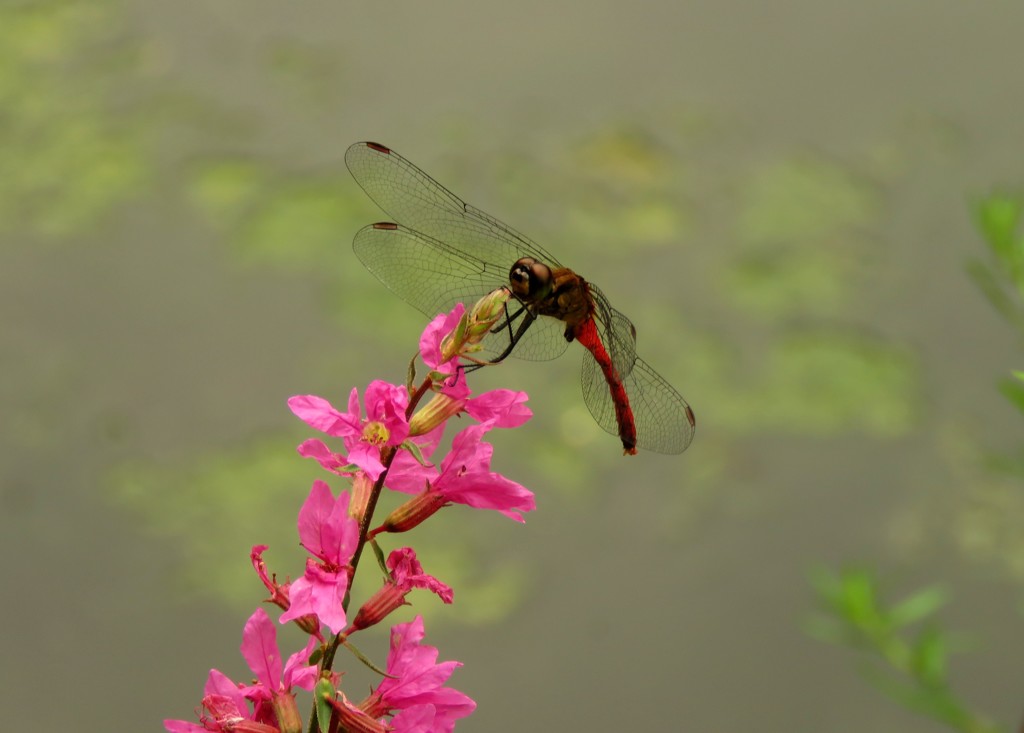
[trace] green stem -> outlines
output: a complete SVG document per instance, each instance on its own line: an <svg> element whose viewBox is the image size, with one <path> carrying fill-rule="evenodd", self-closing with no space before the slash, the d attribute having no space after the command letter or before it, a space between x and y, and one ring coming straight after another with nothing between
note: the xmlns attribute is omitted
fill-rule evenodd
<svg viewBox="0 0 1024 733"><path fill-rule="evenodd" d="M349 580L349 593L351 590L356 571L365 545L375 509L390 467L397 453L397 447L388 447L382 456L382 462L385 468L375 483L368 499L367 506L359 525L359 538L357 546L350 563L352 569ZM406 411L406 420L411 419L413 412L423 397L433 385L432 381L428 376L413 395ZM324 655L321 668L322 672L331 670L336 653L341 642L340 633L329 643ZM351 596L347 593L343 606L347 612ZM313 733L312 727L309 733Z"/></svg>

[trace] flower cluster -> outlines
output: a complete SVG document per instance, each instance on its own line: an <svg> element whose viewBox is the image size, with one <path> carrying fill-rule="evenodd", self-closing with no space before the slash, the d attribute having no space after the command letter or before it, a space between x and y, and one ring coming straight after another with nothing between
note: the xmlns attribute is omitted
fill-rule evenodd
<svg viewBox="0 0 1024 733"><path fill-rule="evenodd" d="M483 439L491 429L521 426L531 416L524 393L500 390L473 396L468 388L463 367L502 311L509 294L498 290L467 314L462 306L434 320L421 336L420 354L430 373L417 389L374 380L361 395L353 388L344 412L319 396L295 396L287 402L293 413L327 438L306 440L297 448L300 455L314 459L334 477L343 477L351 488L334 493L326 481L316 479L298 514L298 535L308 555L302 575L282 583L267 569L265 544L252 547L251 564L270 595L267 601L282 610L278 623L294 622L308 637L307 644L282 663L273 620L260 607L245 624L241 651L256 679L248 684L236 683L217 670L210 671L199 711L199 723L169 719L164 726L173 733L216 731L251 733L301 733L303 725L294 690L314 691L314 718L320 731L447 732L476 707L469 697L445 684L460 662L437 662L438 650L425 644L422 617L392 626L390 649L380 683L360 702L352 702L341 687L341 674L332 668L341 645L377 672L382 672L351 645L351 636L388 618L415 588L428 590L450 605L454 590L425 571L411 546L392 550L385 561L378 542L381 535L408 532L451 503L496 511L519 522L536 506L531 491L489 469L493 447ZM366 543L383 562L384 584L349 615L351 584ZM464 414L476 421L456 432L444 457L436 459L448 419ZM373 516L383 489L409 496L379 521Z"/></svg>

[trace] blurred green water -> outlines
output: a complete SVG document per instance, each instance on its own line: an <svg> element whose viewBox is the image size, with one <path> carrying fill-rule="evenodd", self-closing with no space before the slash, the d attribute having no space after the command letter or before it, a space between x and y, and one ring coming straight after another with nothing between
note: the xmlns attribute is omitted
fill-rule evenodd
<svg viewBox="0 0 1024 733"><path fill-rule="evenodd" d="M85 501L92 516L113 514L138 537L156 537L177 550L168 581L173 588L244 613L259 596L245 558L249 545L266 541L282 567L298 567L292 516L316 472L293 454L305 432L284 409L284 395L319 391L337 402L375 377L400 381L424 321L363 271L347 246L357 228L382 217L350 181L340 156L361 131L322 117L353 59L342 50L304 40L251 41L260 64L247 69L267 107L219 97L167 71L187 61L136 30L124 4L37 2L0 5L0 162L0 242L11 284L37 297L6 322L4 443L9 505L22 512L35 501L14 488L60 444L66 451L56 463L85 467L70 481L39 472L37 481ZM929 236L908 240L899 213L920 205L922 176L963 191L955 172L971 154L941 116L919 120L911 131L884 125L866 144L844 143L831 150L778 142L758 148L724 113L683 114L681 102L570 126L549 122L488 138L465 119L411 119L431 147L398 149L464 198L524 231L604 289L638 326L640 353L679 388L698 412L698 434L691 451L673 462L622 462L613 440L591 424L578 394L577 353L550 364L509 363L480 382L529 390L536 417L526 428L497 438L499 469L536 490L566 534L604 509L630 516L621 496L629 491L652 537L679 545L724 514L767 511L757 489L776 478L763 454L813 456L822 444L843 446L880 471L911 477L918 471L944 490L903 501L888 521L886 552L911 557L949 550L1019 584L1024 552L1014 530L1024 509L1011 488L985 474L978 418L946 399L964 379L987 379L970 355L936 360L944 335L928 331L930 297L913 270L933 267ZM511 551L522 535L452 510L414 539L433 573L459 589L457 612L422 604L437 622L492 624L520 613L549 589L530 551ZM289 352L272 324L256 356L235 365L231 351L216 348L262 307L282 312L288 334L309 349ZM179 382L169 370L133 371L135 360L173 339L200 376ZM147 247L179 259L181 273L148 270ZM174 334L147 340L157 299ZM83 325L72 316L107 298L111 308ZM89 261L90 268L59 270L33 257ZM192 330L192 307L217 324L211 332ZM82 357L88 341L105 345L109 353ZM909 452L889 466L873 452ZM265 283L284 283L268 306ZM150 399L117 399L115 387ZM38 288L16 275L40 272ZM121 290L126 280L153 284Z"/></svg>

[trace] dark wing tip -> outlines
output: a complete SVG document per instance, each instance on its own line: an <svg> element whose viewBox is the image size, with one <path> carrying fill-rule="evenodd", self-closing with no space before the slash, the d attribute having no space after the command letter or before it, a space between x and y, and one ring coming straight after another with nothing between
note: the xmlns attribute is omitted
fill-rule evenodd
<svg viewBox="0 0 1024 733"><path fill-rule="evenodd" d="M378 143L370 141L366 141L366 142L362 144L371 149L383 154L391 154L392 150L387 147Z"/></svg>
<svg viewBox="0 0 1024 733"><path fill-rule="evenodd" d="M393 222L378 222L371 225L372 229L385 230L398 230L398 225Z"/></svg>

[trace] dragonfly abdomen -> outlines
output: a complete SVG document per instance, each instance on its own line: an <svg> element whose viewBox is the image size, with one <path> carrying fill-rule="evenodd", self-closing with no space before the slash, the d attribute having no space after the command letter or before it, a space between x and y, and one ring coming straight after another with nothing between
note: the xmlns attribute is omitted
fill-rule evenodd
<svg viewBox="0 0 1024 733"><path fill-rule="evenodd" d="M587 318L573 330L578 342L590 351L604 376L611 394L618 431L618 435L622 443L625 455L636 455L637 433L635 419L625 386L608 352L600 338L593 318Z"/></svg>

